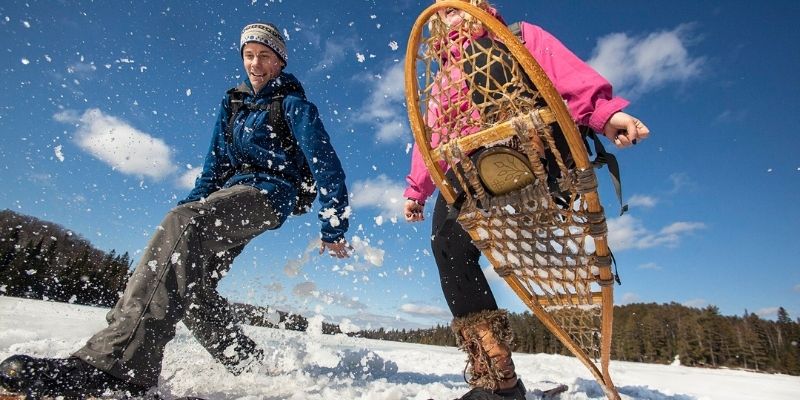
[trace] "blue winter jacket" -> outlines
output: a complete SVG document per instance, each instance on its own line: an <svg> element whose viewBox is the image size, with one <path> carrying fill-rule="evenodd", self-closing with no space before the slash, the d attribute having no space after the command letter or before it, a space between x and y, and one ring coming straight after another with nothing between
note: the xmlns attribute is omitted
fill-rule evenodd
<svg viewBox="0 0 800 400"><path fill-rule="evenodd" d="M280 220L276 228L282 224L294 208L298 193L297 184L301 178L297 161L289 159L289 155L281 145L280 140L272 134L267 110L242 108L234 122L231 146L226 145L224 133L230 117L229 100L227 94L221 104L209 149L201 175L197 178L194 189L179 204L199 200L222 188L227 188L241 183L259 188L280 215ZM316 106L305 99L303 94L291 91L281 102L286 121L308 161L317 184L318 200L321 206L319 216L323 241L332 242L342 239L348 228L348 196L343 169L320 118ZM268 83L254 96L252 86L247 80L250 91L244 98L244 102L268 105L277 89L293 81L299 86L299 82L292 74L282 73ZM240 172L244 163L254 168L259 172Z"/></svg>

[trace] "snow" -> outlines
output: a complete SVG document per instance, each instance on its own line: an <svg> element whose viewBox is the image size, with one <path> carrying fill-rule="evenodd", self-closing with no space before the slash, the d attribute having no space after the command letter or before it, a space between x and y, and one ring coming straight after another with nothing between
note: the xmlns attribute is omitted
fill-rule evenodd
<svg viewBox="0 0 800 400"><path fill-rule="evenodd" d="M344 335L322 335L320 316L310 316L308 333L245 326L246 332L268 352L270 362L256 373L245 373L238 377L229 374L207 354L182 324L178 326L176 338L166 347L164 364L158 389L167 400L193 394L210 400L223 399L433 399L442 400L456 398L468 390L461 374L465 355L454 348L352 338ZM611 362L611 373L623 399L694 400L796 399L800 389L800 377L720 369L700 369L674 365L658 365L624 362ZM37 356L65 357L77 349L95 332L104 327L107 309L5 297L0 297L0 358L21 353ZM560 399L604 399L602 391L585 368L574 358L556 355L516 354L514 358L518 373L527 385L529 399L536 399L541 392L559 383L566 383L570 389Z"/></svg>

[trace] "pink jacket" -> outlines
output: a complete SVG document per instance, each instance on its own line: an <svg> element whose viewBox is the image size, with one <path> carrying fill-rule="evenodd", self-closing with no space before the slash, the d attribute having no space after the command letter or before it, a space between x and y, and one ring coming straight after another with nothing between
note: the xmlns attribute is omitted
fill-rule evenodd
<svg viewBox="0 0 800 400"><path fill-rule="evenodd" d="M581 60L553 36L538 26L522 22L522 36L525 46L553 83L556 89L565 100L571 115L578 125L588 126L596 131L601 132L609 118L629 104L628 100L612 96L612 88L609 82L588 65ZM416 144L414 144L412 152L411 170L406 177L407 185L403 196L424 203L436 189ZM469 134L474 132L461 133Z"/></svg>

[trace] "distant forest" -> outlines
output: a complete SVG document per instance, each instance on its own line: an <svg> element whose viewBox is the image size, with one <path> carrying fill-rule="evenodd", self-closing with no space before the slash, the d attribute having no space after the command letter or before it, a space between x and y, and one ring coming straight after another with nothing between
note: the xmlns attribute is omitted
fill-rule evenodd
<svg viewBox="0 0 800 400"><path fill-rule="evenodd" d="M764 320L752 313L745 312L743 316L722 316L716 307L710 306L703 309L690 308L676 303L666 304L652 304L615 305L611 357L615 360L665 364L674 362L677 357L682 365L701 367L728 367L763 372L800 375L800 320L793 322L784 308L779 308L777 321ZM515 338L512 347L513 352L530 353L571 354L529 311L521 314L511 313L510 318ZM357 334L366 338L447 346L455 346L455 340L449 326L438 326L430 329L414 330L379 330L362 331Z"/></svg>
<svg viewBox="0 0 800 400"><path fill-rule="evenodd" d="M612 359L652 363L671 363L678 357L681 364L690 366L739 368L756 371L800 375L800 319L792 320L784 308L780 308L775 321L761 319L756 314L745 311L742 316L722 316L715 306L698 309L673 303L669 304L632 304L615 307ZM30 298L109 307L113 306L123 291L130 273L131 261L128 253L104 252L94 247L83 237L58 225L7 210L0 211L0 295ZM511 323L516 337L513 347L514 352L533 353L570 354L531 313L511 314ZM359 332L353 335L368 338L455 347L454 335L446 325L428 329L414 330L372 330ZM305 330L309 324L304 317L248 304L233 304L234 310L244 323L260 326ZM323 323L323 333L341 333L337 325Z"/></svg>
<svg viewBox="0 0 800 400"><path fill-rule="evenodd" d="M89 241L77 234L56 224L43 221L8 210L2 210L0 214L0 293L11 296L52 300L80 304L110 307L114 305L124 287L130 273L131 260L128 253L118 254L113 250L106 253L92 246Z"/></svg>

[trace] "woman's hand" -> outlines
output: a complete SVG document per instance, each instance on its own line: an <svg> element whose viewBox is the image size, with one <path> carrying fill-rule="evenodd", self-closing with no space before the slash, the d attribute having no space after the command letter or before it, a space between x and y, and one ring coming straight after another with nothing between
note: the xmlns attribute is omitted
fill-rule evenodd
<svg viewBox="0 0 800 400"><path fill-rule="evenodd" d="M407 199L404 206L404 215L407 222L417 222L425 220L423 215L424 209L424 205L412 199Z"/></svg>
<svg viewBox="0 0 800 400"><path fill-rule="evenodd" d="M638 143L638 141L645 139L649 136L649 129L638 119L624 112L617 112L613 114L604 127L603 134L613 142L619 148L624 148Z"/></svg>

